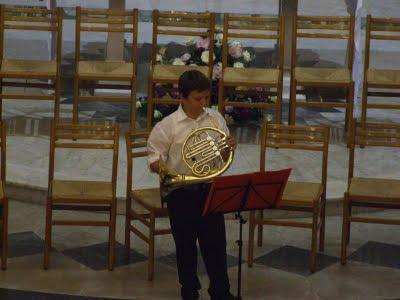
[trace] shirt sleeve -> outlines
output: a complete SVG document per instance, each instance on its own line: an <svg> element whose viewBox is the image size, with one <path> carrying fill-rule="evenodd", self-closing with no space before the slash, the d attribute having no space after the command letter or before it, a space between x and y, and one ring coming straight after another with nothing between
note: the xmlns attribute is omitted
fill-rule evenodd
<svg viewBox="0 0 400 300"><path fill-rule="evenodd" d="M148 156L148 165L149 165L156 161L161 157L165 162L167 159L170 146L171 142L170 143L171 138L170 135L163 125L162 122L160 122L155 125L149 137L147 142Z"/></svg>

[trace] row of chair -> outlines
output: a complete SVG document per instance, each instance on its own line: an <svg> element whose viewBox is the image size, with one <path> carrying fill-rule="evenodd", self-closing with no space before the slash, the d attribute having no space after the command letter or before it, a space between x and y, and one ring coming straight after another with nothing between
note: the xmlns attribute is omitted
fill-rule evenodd
<svg viewBox="0 0 400 300"><path fill-rule="evenodd" d="M52 231L53 225L106 226L109 230L109 252L108 269L113 270L115 255L116 205L116 193L119 133L118 125L94 125L62 124L53 122L51 130L49 164L48 193L46 209L46 218L44 268L49 268ZM258 228L258 245L262 244L262 229L264 224L308 228L312 229L311 256L311 272L316 270L317 245L319 236L319 250L324 251L325 231L325 216L329 137L329 128L273 124L264 123L260 147L260 172L269 168L266 157L267 147L269 153L282 149L292 149L306 151L315 151L321 153L321 178L319 182L309 182L289 181L284 191L283 198L279 209L283 210L311 212L312 216L312 223L277 219L265 219L265 213L250 212L249 224L248 266L253 266L255 229ZM355 216L351 214L353 206L388 208L400 208L400 179L361 178L354 176L354 159L356 146L400 147L400 124L366 123L350 122L350 138L348 187L344 198L342 246L342 263L346 263L346 247L350 238L350 222L367 222L387 224L400 224L400 220L392 220ZM170 229L157 226L157 218L168 216L167 209L161 205L159 188L138 189L133 186L134 159L146 159L147 153L146 145L149 131L131 131L126 133L127 163L127 180L125 226L125 255L129 260L131 232L149 245L148 252L148 280L153 280L154 274L155 236L170 233ZM112 156L110 181L66 180L57 179L54 175L56 149L89 149L108 150ZM6 161L6 143L5 124L1 123L1 182L0 197L2 236L2 268L6 269L7 257L7 231L8 203L5 190L6 174L5 165ZM56 210L108 211L109 215L108 220L83 220L55 219L52 213Z"/></svg>
<svg viewBox="0 0 400 300"><path fill-rule="evenodd" d="M123 10L89 9L76 7L75 46L75 59L73 117L74 124L78 122L79 103L91 101L130 102L131 127L135 129L136 121L137 40L138 28L138 10ZM224 13L222 52L222 77L219 81L218 92L218 105L220 113L224 113L226 106L266 109L273 109L275 113L275 123L282 123L282 102L284 49L285 25L283 16L275 17L240 16ZM298 16L293 16L289 124L296 124L296 107L342 108L346 109L346 125L352 116L353 106L354 84L352 77L354 42L354 17ZM55 101L54 118L58 121L60 114L62 31L62 8L50 9L1 6L0 55L2 59L0 73L1 86L46 88L55 90L53 95L23 94L16 94L0 92L0 111L2 99L48 100ZM212 79L214 57L210 54L208 64L203 66L176 66L157 63L158 43L160 36L196 36L210 39L209 47L210 52L214 52L215 15L211 13L161 12L153 10L153 26L151 70L148 83L148 108L147 122L148 128L153 127L155 106L160 104L177 105L180 100L174 99L156 98L155 91L157 84L177 83L179 76L188 69L197 69ZM370 14L367 18L364 71L364 79L361 122L367 122L367 109L399 109L400 105L391 103L368 103L367 96L396 97L400 95L395 89L400 87L399 75L400 70L377 69L370 66L370 56L371 40L400 40L400 19L371 18ZM43 61L4 58L3 47L5 30L31 30L56 32L53 61ZM132 34L131 56L129 61L94 61L85 59L81 52L81 35L86 32L105 32L113 34L121 34L128 33ZM345 40L347 44L346 66L341 68L305 67L297 65L297 45L299 39L320 39ZM228 39L240 39L274 40L277 47L277 60L272 66L245 68L234 68L228 64ZM276 97L276 102L268 101L255 102L227 101L226 93L238 93L233 88L238 86L250 88L261 87L267 90L263 95ZM308 94L310 90L322 87L341 88L347 90L344 102L333 102L320 99L297 100L297 94ZM81 94L80 89L94 90L96 88L130 90L130 96L105 96ZM382 89L389 89L395 92L382 91ZM33 79L41 81L26 82Z"/></svg>

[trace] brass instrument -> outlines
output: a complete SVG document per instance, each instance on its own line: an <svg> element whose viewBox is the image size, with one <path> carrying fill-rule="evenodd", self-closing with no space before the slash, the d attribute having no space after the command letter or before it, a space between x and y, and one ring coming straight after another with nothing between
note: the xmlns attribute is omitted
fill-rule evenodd
<svg viewBox="0 0 400 300"><path fill-rule="evenodd" d="M226 142L226 134L222 130L212 127L201 127L190 133L185 140L182 147L182 158L187 167L191 170L192 175L179 174L174 170L168 167L162 159L159 160L159 169L160 183L161 187L177 187L185 185L209 181L212 178L224 173L229 167L233 160L233 150Z"/></svg>

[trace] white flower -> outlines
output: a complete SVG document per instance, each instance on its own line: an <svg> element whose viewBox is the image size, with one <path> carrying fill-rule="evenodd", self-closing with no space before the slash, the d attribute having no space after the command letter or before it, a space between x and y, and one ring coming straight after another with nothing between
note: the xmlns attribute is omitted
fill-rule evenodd
<svg viewBox="0 0 400 300"><path fill-rule="evenodd" d="M244 68L244 64L241 62L235 62L233 65L234 68Z"/></svg>
<svg viewBox="0 0 400 300"><path fill-rule="evenodd" d="M165 55L167 48L165 47L161 47L159 50L159 54L163 55L161 56Z"/></svg>
<svg viewBox="0 0 400 300"><path fill-rule="evenodd" d="M156 61L161 63L162 61L162 55L158 54L156 54Z"/></svg>
<svg viewBox="0 0 400 300"><path fill-rule="evenodd" d="M179 66L185 65L185 64L184 60L183 62L181 58L174 58L173 63L172 61L172 65L181 65Z"/></svg>
<svg viewBox="0 0 400 300"><path fill-rule="evenodd" d="M243 58L245 62L249 62L251 59L251 55L249 51L245 50L244 52L243 50Z"/></svg>
<svg viewBox="0 0 400 300"><path fill-rule="evenodd" d="M158 110L154 110L154 119L158 119L163 117L162 113Z"/></svg>
<svg viewBox="0 0 400 300"><path fill-rule="evenodd" d="M189 46L194 44L195 38L196 37L190 37L186 39L186 45Z"/></svg>
<svg viewBox="0 0 400 300"><path fill-rule="evenodd" d="M228 43L230 48L232 46L242 47L241 42L239 41L234 40L232 41L231 41Z"/></svg>
<svg viewBox="0 0 400 300"><path fill-rule="evenodd" d="M224 115L227 125L231 125L235 122L234 121L233 117L228 114L225 114L225 117Z"/></svg>
<svg viewBox="0 0 400 300"><path fill-rule="evenodd" d="M209 61L209 51L207 50L205 51L203 51L201 57L202 62L207 64ZM215 59L215 55L213 55L214 60Z"/></svg>
<svg viewBox="0 0 400 300"><path fill-rule="evenodd" d="M142 103L140 101L136 101L136 108L141 108L142 107Z"/></svg>
<svg viewBox="0 0 400 300"><path fill-rule="evenodd" d="M212 104L211 109L218 111L218 106L217 105L213 105Z"/></svg>
<svg viewBox="0 0 400 300"><path fill-rule="evenodd" d="M185 62L189 60L191 57L192 56L188 53L186 53L181 56L181 60Z"/></svg>
<svg viewBox="0 0 400 300"><path fill-rule="evenodd" d="M203 51L201 57L202 62L207 63L209 62L209 51L207 50L208 51Z"/></svg>
<svg viewBox="0 0 400 300"><path fill-rule="evenodd" d="M272 120L273 119L271 114L264 114L263 116L263 120L266 122L271 122Z"/></svg>
<svg viewBox="0 0 400 300"><path fill-rule="evenodd" d="M215 46L220 46L222 45L223 37L223 33L220 33L216 34L216 41Z"/></svg>

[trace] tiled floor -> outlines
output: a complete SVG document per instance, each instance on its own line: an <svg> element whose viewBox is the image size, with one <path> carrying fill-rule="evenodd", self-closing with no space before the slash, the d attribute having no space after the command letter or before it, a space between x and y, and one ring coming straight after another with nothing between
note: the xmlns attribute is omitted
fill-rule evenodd
<svg viewBox="0 0 400 300"><path fill-rule="evenodd" d="M117 231L116 268L111 272L106 269L107 255L107 231L100 228L70 227L53 227L53 249L51 253L51 268L46 271L42 269L44 226L44 207L10 200L9 262L7 271L0 271L0 299L103 299L107 298L122 299L179 299L179 290L175 262L173 241L170 235L156 238L155 278L153 282L147 282L146 244L132 237L131 250L131 258L128 263L123 257L124 216L117 216ZM318 255L318 271L313 274L309 272L310 232L306 230L281 227L265 227L263 246L255 249L255 264L249 269L243 261L242 294L244 299L391 299L400 298L400 228L394 226L367 224L356 224L352 226L352 236L349 248L349 258L347 266L341 266L339 261L341 228L341 216L331 216L327 218L326 251ZM233 292L236 292L237 280L237 263L238 249L235 241L238 237L238 224L233 220L227 220L227 229L229 274ZM208 299L206 290L209 283L200 259L199 276L203 286L201 299ZM371 212L375 215L396 216L394 211ZM103 215L88 213L84 216L99 220ZM247 226L245 225L244 261L246 260ZM167 220L160 220L165 225L169 224Z"/></svg>

